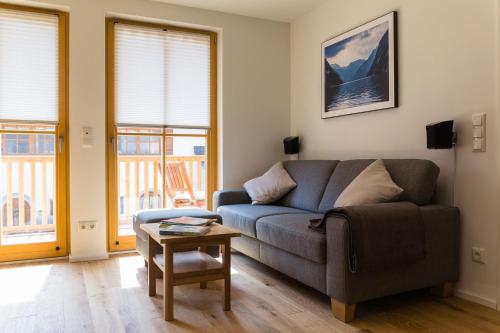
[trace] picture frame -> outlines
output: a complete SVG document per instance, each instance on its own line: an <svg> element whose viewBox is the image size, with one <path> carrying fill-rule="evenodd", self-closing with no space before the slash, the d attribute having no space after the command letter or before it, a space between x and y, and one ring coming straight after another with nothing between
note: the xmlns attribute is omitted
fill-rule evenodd
<svg viewBox="0 0 500 333"><path fill-rule="evenodd" d="M322 43L321 62L321 74L322 78L321 91L321 114L323 119L359 113L398 107L397 44L397 12L393 11L349 31L328 40Z"/></svg>

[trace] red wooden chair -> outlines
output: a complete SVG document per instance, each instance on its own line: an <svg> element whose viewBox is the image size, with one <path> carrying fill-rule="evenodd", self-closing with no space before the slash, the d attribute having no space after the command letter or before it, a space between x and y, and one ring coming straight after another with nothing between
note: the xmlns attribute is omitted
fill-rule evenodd
<svg viewBox="0 0 500 333"><path fill-rule="evenodd" d="M193 190L191 182L185 166L184 162L167 162L165 166L165 173L166 191L173 204L174 208L183 207L203 207L205 204L205 194L196 194Z"/></svg>

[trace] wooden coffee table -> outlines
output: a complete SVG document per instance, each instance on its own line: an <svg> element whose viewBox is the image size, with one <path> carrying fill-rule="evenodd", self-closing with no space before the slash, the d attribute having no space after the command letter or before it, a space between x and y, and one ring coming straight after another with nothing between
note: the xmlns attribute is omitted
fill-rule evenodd
<svg viewBox="0 0 500 333"><path fill-rule="evenodd" d="M159 223L141 224L141 229L147 233L149 238L148 245L148 284L149 296L156 296L156 278L163 278L164 294L164 316L167 321L173 320L173 287L186 284L199 283L201 289L206 288L206 282L224 279L224 290L223 309L226 311L230 310L230 290L231 286L230 277L230 245L232 237L240 237L240 233L230 228L214 223L210 227L210 232L201 236L163 236L159 234ZM222 263L205 253L207 246L222 246ZM180 252L174 252L178 250L184 250ZM190 251L185 250L195 249Z"/></svg>

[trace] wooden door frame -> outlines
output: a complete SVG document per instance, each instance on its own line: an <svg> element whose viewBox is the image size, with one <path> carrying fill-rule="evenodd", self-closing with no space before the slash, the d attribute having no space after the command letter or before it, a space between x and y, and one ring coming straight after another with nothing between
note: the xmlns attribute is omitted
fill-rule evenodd
<svg viewBox="0 0 500 333"><path fill-rule="evenodd" d="M56 242L24 244L18 245L5 245L0 248L0 262L21 260L38 259L50 257L61 257L66 256L70 253L69 230L68 226L69 216L69 150L68 115L69 105L68 101L69 85L69 13L57 10L2 3L0 3L0 8L5 9L37 13L49 14L58 16L58 47L59 65L58 69L59 73L58 82L58 111L59 121L55 133L55 167L56 218Z"/></svg>
<svg viewBox="0 0 500 333"><path fill-rule="evenodd" d="M217 81L218 66L217 53L217 32L162 24L144 22L118 18L106 18L106 29L106 153L106 168L107 200L106 204L107 210L107 237L108 251L112 252L135 249L136 245L135 236L118 236L118 225L119 221L118 210L118 202L117 155L117 129L115 123L115 48L115 31L114 27L116 23L160 29L167 29L202 34L210 36L210 62L211 66L210 75L210 127L207 131L206 137L207 153L207 208L212 209L212 194L217 188ZM162 137L176 135L174 134L166 135L164 130ZM163 157L165 148L163 145L162 150ZM166 196L165 190L162 197Z"/></svg>

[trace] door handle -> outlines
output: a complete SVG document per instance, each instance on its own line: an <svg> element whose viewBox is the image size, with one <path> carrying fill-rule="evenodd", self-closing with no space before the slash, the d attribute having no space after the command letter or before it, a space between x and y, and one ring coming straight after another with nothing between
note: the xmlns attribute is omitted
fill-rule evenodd
<svg viewBox="0 0 500 333"><path fill-rule="evenodd" d="M64 138L62 135L58 137L59 145L59 153L62 153L63 152Z"/></svg>
<svg viewBox="0 0 500 333"><path fill-rule="evenodd" d="M112 138L111 136L110 143L112 147L112 152L115 153L116 151L116 138L113 136Z"/></svg>

